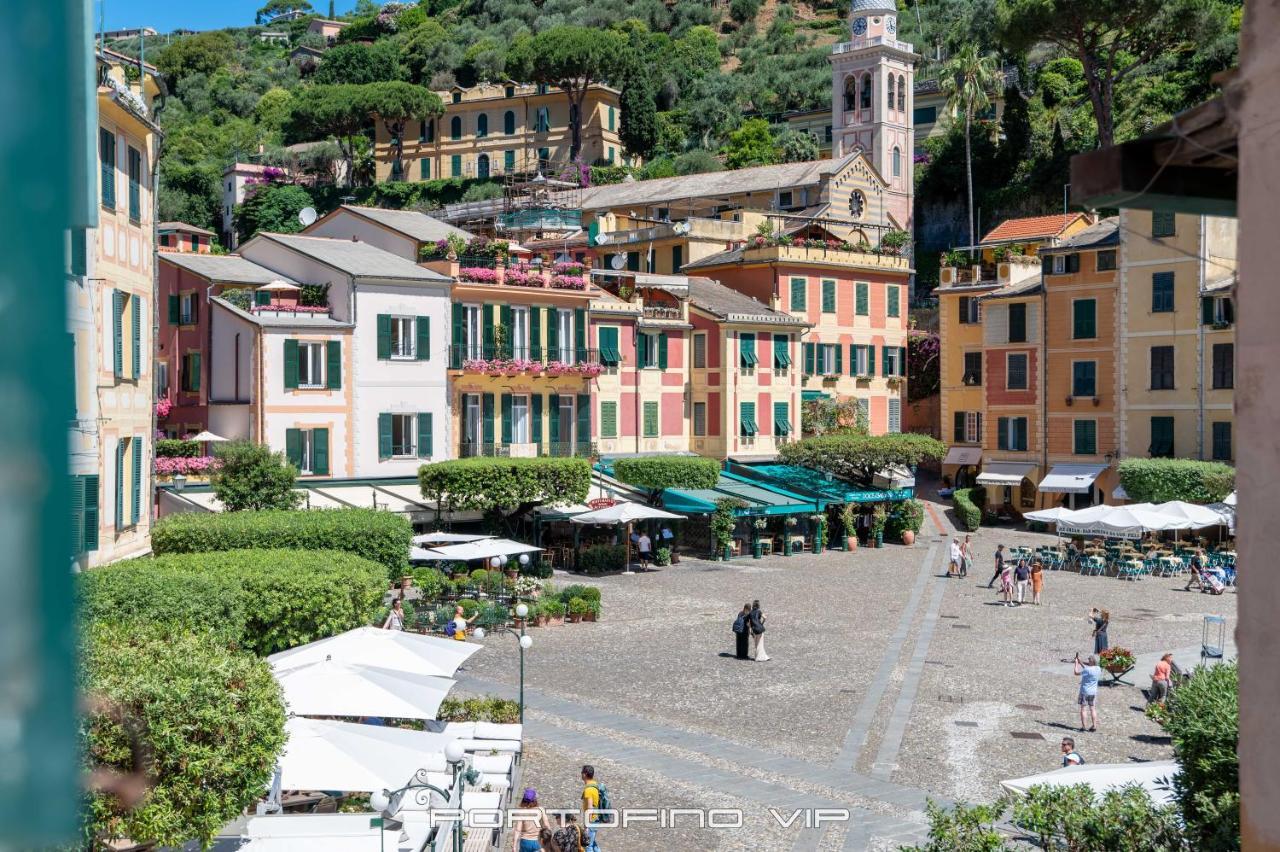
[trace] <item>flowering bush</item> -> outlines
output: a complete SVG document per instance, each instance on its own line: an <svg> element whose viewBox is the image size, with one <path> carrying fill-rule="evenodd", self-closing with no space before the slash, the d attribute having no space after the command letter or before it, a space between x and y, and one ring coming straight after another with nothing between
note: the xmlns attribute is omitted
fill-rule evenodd
<svg viewBox="0 0 1280 852"><path fill-rule="evenodd" d="M498 280L496 269L481 267L465 267L459 269L458 276L459 280L477 283L496 284Z"/></svg>
<svg viewBox="0 0 1280 852"><path fill-rule="evenodd" d="M155 404L155 415L158 420L163 420L167 418L172 410L173 404L171 400L166 398L157 401Z"/></svg>
<svg viewBox="0 0 1280 852"><path fill-rule="evenodd" d="M565 263L556 263L553 268L553 272L557 275L581 275L585 272L585 268L582 264L575 262L569 262Z"/></svg>
<svg viewBox="0 0 1280 852"><path fill-rule="evenodd" d="M208 455L199 457L157 457L155 461L155 473L159 476L171 476L176 474L189 475L206 475L218 466L218 460Z"/></svg>
<svg viewBox="0 0 1280 852"><path fill-rule="evenodd" d="M290 303L275 303L267 305L253 305L250 309L254 312L267 311L286 311L294 313L321 314L325 314L329 313L329 307L326 305L305 305Z"/></svg>
<svg viewBox="0 0 1280 852"><path fill-rule="evenodd" d="M553 288L562 289L585 290L585 282L581 277L566 275L555 275L552 280L551 285Z"/></svg>
<svg viewBox="0 0 1280 852"><path fill-rule="evenodd" d="M515 286L527 286L540 287L544 284L541 272L524 265L509 267L505 272L505 283Z"/></svg>
<svg viewBox="0 0 1280 852"><path fill-rule="evenodd" d="M1136 665L1136 658L1130 650L1119 646L1115 646L1102 651L1098 658L1101 667L1110 671L1123 669L1127 670Z"/></svg>

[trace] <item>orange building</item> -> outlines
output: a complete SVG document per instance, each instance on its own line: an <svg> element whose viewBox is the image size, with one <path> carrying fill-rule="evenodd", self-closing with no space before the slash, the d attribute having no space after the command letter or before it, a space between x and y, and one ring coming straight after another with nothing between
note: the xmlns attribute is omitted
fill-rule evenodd
<svg viewBox="0 0 1280 852"><path fill-rule="evenodd" d="M211 243L215 235L212 231L180 222L163 222L157 226L157 245L160 252L210 253L212 247Z"/></svg>

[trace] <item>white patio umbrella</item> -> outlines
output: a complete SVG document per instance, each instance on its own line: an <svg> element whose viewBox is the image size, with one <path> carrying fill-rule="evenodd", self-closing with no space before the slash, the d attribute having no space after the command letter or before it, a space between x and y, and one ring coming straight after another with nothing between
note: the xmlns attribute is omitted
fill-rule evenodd
<svg viewBox="0 0 1280 852"><path fill-rule="evenodd" d="M289 283L281 279L276 279L267 284L256 288L260 291L275 292L284 292L299 291L303 288L297 285Z"/></svg>
<svg viewBox="0 0 1280 852"><path fill-rule="evenodd" d="M1061 520L1070 520L1071 516L1076 514L1075 510L1071 510L1064 507L1053 507L1053 508L1026 513L1023 515L1024 519L1045 523L1057 523Z"/></svg>
<svg viewBox="0 0 1280 852"><path fill-rule="evenodd" d="M1223 503L1228 506L1232 506L1233 507L1237 505L1237 492L1233 490L1223 501Z"/></svg>
<svg viewBox="0 0 1280 852"><path fill-rule="evenodd" d="M1170 501L1154 506L1156 510L1171 517L1178 518L1189 522L1192 528L1200 528L1225 524L1227 520L1222 513L1207 506L1189 503L1182 501Z"/></svg>
<svg viewBox="0 0 1280 852"><path fill-rule="evenodd" d="M434 719L441 703L456 683L452 679L366 665L327 660L273 670L289 711L295 715L361 717L386 717L404 719Z"/></svg>
<svg viewBox="0 0 1280 852"><path fill-rule="evenodd" d="M1043 785L1056 787L1087 784L1098 793L1136 783L1147 791L1156 805L1171 804L1173 798L1171 790L1165 788L1163 782L1171 779L1180 772L1176 761L1153 761L1141 763L1097 764L1077 765L1026 777L1001 781L1001 785L1005 790L1018 795L1025 795L1031 786Z"/></svg>
<svg viewBox="0 0 1280 852"><path fill-rule="evenodd" d="M225 442L231 440L226 438L205 430L193 436L190 440L200 442Z"/></svg>
<svg viewBox="0 0 1280 852"><path fill-rule="evenodd" d="M278 763L282 788L289 790L334 790L360 792L372 792L403 787L421 768L440 775L436 785L448 789L450 783L444 753L445 745L452 739L445 735L372 725L302 718L295 716L286 721L287 741Z"/></svg>
<svg viewBox="0 0 1280 852"><path fill-rule="evenodd" d="M630 501L621 501L614 505L576 515L571 519L573 523L603 525L626 524L627 528L625 538L627 553L627 568L626 573L630 573L630 556L632 523L637 520L654 519L683 519L685 516Z"/></svg>
<svg viewBox="0 0 1280 852"><path fill-rule="evenodd" d="M362 627L271 655L267 660L277 672L293 667L331 660L335 662L373 665L380 668L424 676L451 677L461 664L481 649L480 645L395 630L388 630L372 627Z"/></svg>
<svg viewBox="0 0 1280 852"><path fill-rule="evenodd" d="M442 560L465 561L515 555L540 551L539 547L521 543L506 539L497 539L491 538L467 542L440 546L427 550L430 556L426 557Z"/></svg>
<svg viewBox="0 0 1280 852"><path fill-rule="evenodd" d="M413 536L412 544L422 547L446 544L462 543L495 538L491 535L469 534L441 532L432 532Z"/></svg>

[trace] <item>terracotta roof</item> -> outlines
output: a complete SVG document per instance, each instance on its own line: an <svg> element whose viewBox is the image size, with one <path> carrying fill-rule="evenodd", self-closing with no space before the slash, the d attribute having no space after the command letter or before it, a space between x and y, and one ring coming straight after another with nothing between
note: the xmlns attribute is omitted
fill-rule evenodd
<svg viewBox="0 0 1280 852"><path fill-rule="evenodd" d="M1055 237L1073 222L1086 215L1082 213L1068 213L1006 220L997 226L984 236L979 244L983 245L1021 240L1040 239Z"/></svg>

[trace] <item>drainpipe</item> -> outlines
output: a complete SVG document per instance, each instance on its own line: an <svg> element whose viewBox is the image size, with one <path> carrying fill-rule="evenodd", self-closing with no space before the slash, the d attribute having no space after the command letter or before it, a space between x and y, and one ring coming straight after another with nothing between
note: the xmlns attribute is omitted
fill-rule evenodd
<svg viewBox="0 0 1280 852"><path fill-rule="evenodd" d="M1197 459L1204 460L1204 428L1205 406L1204 370L1205 327L1200 313L1201 307L1199 301L1203 296L1206 284L1205 277L1207 244L1206 233L1207 217L1201 215L1198 219L1199 230L1198 241L1197 284L1197 299L1193 306L1195 310L1192 316L1196 323L1197 359Z"/></svg>
<svg viewBox="0 0 1280 852"><path fill-rule="evenodd" d="M1039 373L1042 378L1039 384L1042 411L1041 420L1042 470L1042 477L1048 473L1048 439L1047 418L1048 414L1047 395L1047 366L1045 362L1047 355L1047 288L1044 283L1044 275L1042 270L1041 314L1039 318L1041 330L1041 350L1039 368ZM1038 495L1037 504L1040 502Z"/></svg>

